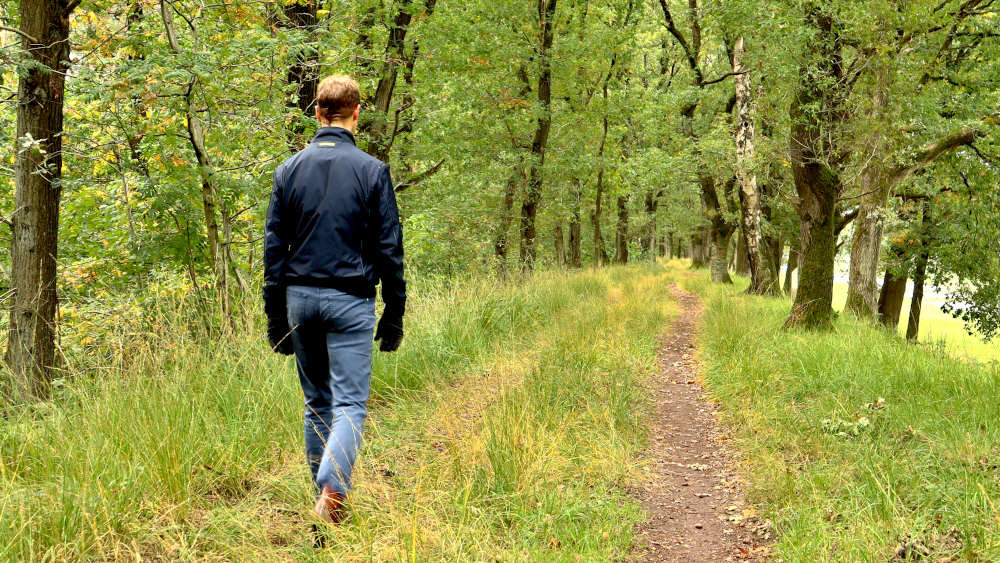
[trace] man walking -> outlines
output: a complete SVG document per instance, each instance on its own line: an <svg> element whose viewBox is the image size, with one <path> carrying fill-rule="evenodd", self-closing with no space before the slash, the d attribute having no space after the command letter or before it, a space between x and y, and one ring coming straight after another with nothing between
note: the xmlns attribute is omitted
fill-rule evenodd
<svg viewBox="0 0 1000 563"><path fill-rule="evenodd" d="M294 353L305 402L305 444L307 460L319 495L314 509L320 518L337 524L346 516L345 501L351 486L351 474L360 445L370 388L372 331L375 326L375 286L380 280L385 309L373 338L380 342L380 351L395 352L403 337L402 320L405 307L402 236L395 196L387 165L356 148L354 136L360 112L360 86L350 77L335 74L322 81L317 90L316 116L321 126L311 144L277 167L266 223L264 297L269 342L275 351L288 355Z"/></svg>

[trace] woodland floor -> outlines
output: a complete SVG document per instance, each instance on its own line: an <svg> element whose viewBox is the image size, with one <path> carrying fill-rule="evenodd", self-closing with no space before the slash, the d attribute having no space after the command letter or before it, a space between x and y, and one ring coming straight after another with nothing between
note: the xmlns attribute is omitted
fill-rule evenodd
<svg viewBox="0 0 1000 563"><path fill-rule="evenodd" d="M700 380L694 335L702 315L701 303L697 297L674 286L672 291L682 310L663 342L658 358L660 371L650 384L654 403L646 457L650 463L644 484L631 495L640 503L650 518L637 529L638 558L644 561L663 562L706 562L764 560L769 549L759 536L760 528L745 508L739 479L733 467L733 459L725 444L727 437L717 421L715 406L704 397L704 389Z"/></svg>

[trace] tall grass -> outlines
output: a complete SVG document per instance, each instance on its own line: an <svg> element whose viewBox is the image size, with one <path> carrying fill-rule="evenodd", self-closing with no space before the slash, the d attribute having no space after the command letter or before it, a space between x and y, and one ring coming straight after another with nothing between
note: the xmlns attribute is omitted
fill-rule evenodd
<svg viewBox="0 0 1000 563"><path fill-rule="evenodd" d="M635 469L645 398L638 383L655 365L656 336L670 312L663 273L650 270L618 269L582 274L541 273L523 284L468 280L449 287L421 287L411 296L404 347L395 355L375 355L372 411L352 499L354 516L342 527L330 530L327 551L314 550L309 530L312 493L302 453L302 400L292 361L268 352L259 316L250 314L233 322L240 329L205 338L193 313L179 304L157 304L156 313L143 315L142 331L116 331L122 339L100 345L100 356L69 363L72 376L62 379L52 402L12 410L0 424L0 560L329 560L460 560L561 558L610 559L628 550L632 523L641 516L619 487Z"/></svg>
<svg viewBox="0 0 1000 563"><path fill-rule="evenodd" d="M895 558L936 561L1000 561L1000 375L996 367L955 360L939 347L909 344L865 323L841 315L832 334L780 330L789 306L788 300L753 298L709 285L701 278L688 284L707 297L701 354L710 391L720 403L744 453L751 482L750 498L772 518L778 533L776 554L785 561L885 561Z"/></svg>

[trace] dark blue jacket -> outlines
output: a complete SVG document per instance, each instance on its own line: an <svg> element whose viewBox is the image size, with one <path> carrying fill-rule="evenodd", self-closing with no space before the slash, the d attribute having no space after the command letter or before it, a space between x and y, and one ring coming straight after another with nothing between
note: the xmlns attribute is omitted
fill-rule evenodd
<svg viewBox="0 0 1000 563"><path fill-rule="evenodd" d="M321 127L309 146L282 163L274 172L274 185L265 225L265 297L290 285L329 287L361 297L374 297L376 285L380 280L387 313L402 317L405 307L405 282L403 276L403 247L397 205L388 166L357 148L352 132L336 127Z"/></svg>

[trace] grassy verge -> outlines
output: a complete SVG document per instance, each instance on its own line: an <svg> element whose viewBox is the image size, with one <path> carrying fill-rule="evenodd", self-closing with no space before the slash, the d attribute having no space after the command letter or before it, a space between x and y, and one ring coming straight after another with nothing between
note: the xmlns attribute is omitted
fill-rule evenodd
<svg viewBox="0 0 1000 563"><path fill-rule="evenodd" d="M638 383L655 367L656 338L672 311L663 270L627 268L575 274L539 274L526 284L508 285L479 281L459 284L447 290L422 289L414 293L404 348L397 354L377 357L373 385L373 406L353 495L354 517L331 533L326 552L314 551L308 531L311 491L301 449L301 398L291 361L267 353L259 322L246 322L251 328L209 343L192 335L179 316L166 311L146 333L157 336L128 344L128 361L111 359L102 375L72 378L63 383L54 401L12 413L0 425L0 560L330 560L601 560L613 559L629 549L632 525L641 515L618 486L632 476L643 433L641 418L646 400Z"/></svg>
<svg viewBox="0 0 1000 563"><path fill-rule="evenodd" d="M748 297L698 279L687 284L706 298L706 311L700 352L710 392L719 402L745 456L751 484L749 496L772 519L779 536L775 554L785 561L887 561L896 556L906 560L951 561L1000 561L1000 374L997 367L954 360L938 347L908 344L881 331L843 316L837 320L835 332L825 334L780 330L790 304L787 300Z"/></svg>

